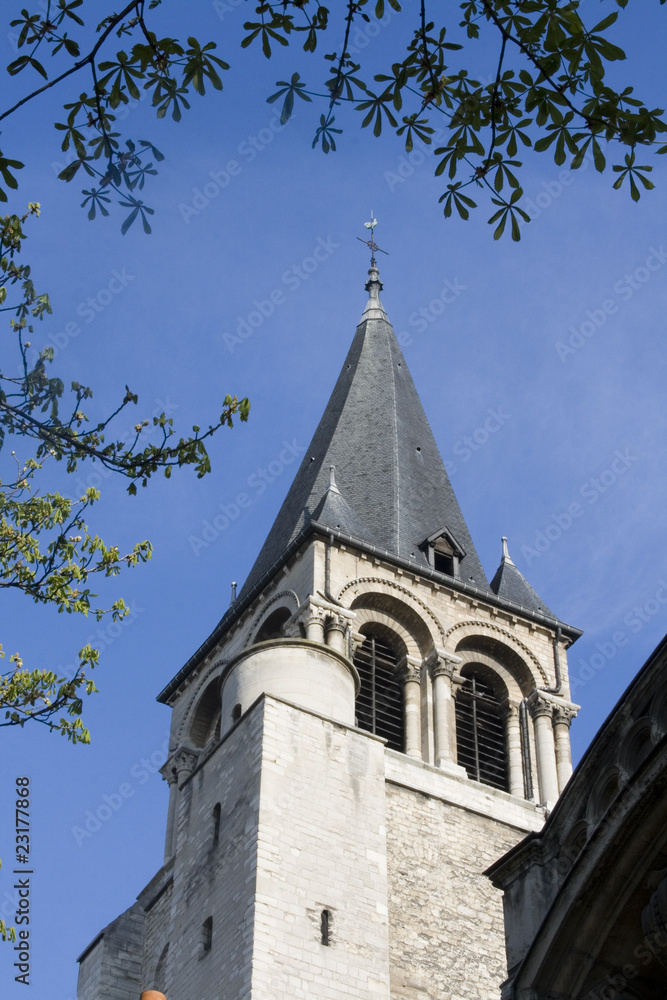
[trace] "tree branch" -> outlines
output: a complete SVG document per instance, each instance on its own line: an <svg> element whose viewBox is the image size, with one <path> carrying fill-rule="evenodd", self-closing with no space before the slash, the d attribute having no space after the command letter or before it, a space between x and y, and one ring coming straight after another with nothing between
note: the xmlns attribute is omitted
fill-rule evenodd
<svg viewBox="0 0 667 1000"><path fill-rule="evenodd" d="M0 115L0 121L9 116L20 107L73 74L85 66L93 62L99 50L118 23L133 10L137 8L141 0L132 0L119 14L111 15L111 21L89 54L60 75L20 100L11 108Z"/></svg>

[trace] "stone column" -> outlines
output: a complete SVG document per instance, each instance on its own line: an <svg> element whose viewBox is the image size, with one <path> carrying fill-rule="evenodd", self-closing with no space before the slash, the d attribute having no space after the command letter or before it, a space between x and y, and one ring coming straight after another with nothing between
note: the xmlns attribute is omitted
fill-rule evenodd
<svg viewBox="0 0 667 1000"><path fill-rule="evenodd" d="M180 748L174 756L174 764L177 775L177 782L179 789L183 785L194 769L198 760L198 755L193 751L186 748Z"/></svg>
<svg viewBox="0 0 667 1000"><path fill-rule="evenodd" d="M420 759L422 758L421 709L421 667L420 662L411 657L406 656L400 666L404 687L405 739L405 754Z"/></svg>
<svg viewBox="0 0 667 1000"><path fill-rule="evenodd" d="M349 623L342 615L336 615L328 618L326 626L326 644L343 655L347 655L347 643L346 639Z"/></svg>
<svg viewBox="0 0 667 1000"><path fill-rule="evenodd" d="M509 701L504 704L505 714L506 736L508 758L509 786L510 794L521 797L525 796L523 770L523 760L519 713L519 706Z"/></svg>
<svg viewBox="0 0 667 1000"><path fill-rule="evenodd" d="M324 615L321 609L309 605L302 619L306 629L306 639L324 644Z"/></svg>
<svg viewBox="0 0 667 1000"><path fill-rule="evenodd" d="M557 800L559 793L555 754L554 735L552 722L553 710L553 704L542 692L534 691L528 699L529 706L534 722L538 772L540 791L539 799L541 804L553 805Z"/></svg>
<svg viewBox="0 0 667 1000"><path fill-rule="evenodd" d="M556 705L554 712L554 731L556 763L559 789L561 793L572 774L572 764L569 731L572 719L577 715L577 708L572 705Z"/></svg>
<svg viewBox="0 0 667 1000"><path fill-rule="evenodd" d="M177 773L173 761L169 759L161 769L161 773L163 777L169 784L169 798L168 811L164 858L165 863L172 857L175 852L175 831L176 825L175 821L178 791L177 782Z"/></svg>
<svg viewBox="0 0 667 1000"><path fill-rule="evenodd" d="M435 765L440 767L444 763L451 763L456 764L456 730L452 679L455 665L461 662L460 658L452 654L440 652L432 663L430 669L433 685L434 732L435 752Z"/></svg>

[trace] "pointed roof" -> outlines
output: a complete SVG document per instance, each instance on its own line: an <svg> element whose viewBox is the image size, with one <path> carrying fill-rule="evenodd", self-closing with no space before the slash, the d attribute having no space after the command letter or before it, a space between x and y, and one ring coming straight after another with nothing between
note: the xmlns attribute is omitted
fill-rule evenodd
<svg viewBox="0 0 667 1000"><path fill-rule="evenodd" d="M558 620L551 610L549 609L512 561L508 551L507 538L502 538L503 553L501 562L490 584L491 590L499 597L528 610L552 617Z"/></svg>
<svg viewBox="0 0 667 1000"><path fill-rule="evenodd" d="M340 374L319 425L272 528L243 587L212 633L160 693L157 700L165 704L277 571L300 549L312 530L330 529L410 571L422 569L427 577L441 576L428 562L429 543L444 535L459 552L459 577L451 582L455 588L548 624L558 623L572 642L582 634L581 630L558 621L511 561L504 539L503 560L490 586L487 581L406 364L379 295L382 286L373 257L367 285L369 299Z"/></svg>
<svg viewBox="0 0 667 1000"><path fill-rule="evenodd" d="M376 266L371 267L366 287L370 295L334 390L290 489L239 597L243 598L284 553L290 543L311 520L333 527L340 526L362 541L379 546L390 554L429 568L426 540L444 525L460 543L465 554L459 565L460 580L488 591L487 582L416 389L379 295L382 286ZM337 497L328 490L330 466L335 466L339 492Z"/></svg>
<svg viewBox="0 0 667 1000"><path fill-rule="evenodd" d="M351 536L369 541L373 539L373 535L361 521L356 513L342 495L336 484L334 476L334 469L333 465L330 469L330 483L324 495L313 513L312 520L320 524L340 530Z"/></svg>

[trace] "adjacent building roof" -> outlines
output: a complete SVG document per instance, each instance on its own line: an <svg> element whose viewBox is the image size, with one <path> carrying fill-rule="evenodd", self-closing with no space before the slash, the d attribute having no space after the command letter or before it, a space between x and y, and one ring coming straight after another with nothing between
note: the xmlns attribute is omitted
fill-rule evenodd
<svg viewBox="0 0 667 1000"><path fill-rule="evenodd" d="M328 486L331 465L342 497L354 516L355 527L348 525L350 533L401 558L429 567L425 543L434 530L446 526L459 541L465 553L459 564L460 580L488 591L488 584L403 355L378 294L382 287L376 267L371 268L366 286L370 296L330 400L289 491L239 597L246 595L311 519L327 524L326 518L341 519L340 505L320 504Z"/></svg>

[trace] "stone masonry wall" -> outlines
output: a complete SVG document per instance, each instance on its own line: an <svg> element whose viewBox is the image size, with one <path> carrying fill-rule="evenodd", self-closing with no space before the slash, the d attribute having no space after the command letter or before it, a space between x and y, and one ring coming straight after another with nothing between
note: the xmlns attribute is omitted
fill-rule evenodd
<svg viewBox="0 0 667 1000"><path fill-rule="evenodd" d="M257 892L253 970L253 1000L314 1000L389 1000L386 852L384 805L384 747L376 738L266 697L257 870ZM331 914L330 945L322 944L321 917L325 908Z"/></svg>
<svg viewBox="0 0 667 1000"><path fill-rule="evenodd" d="M135 904L105 928L100 938L82 959L80 965L77 992L78 1000L135 1000L142 988L142 966L144 923L144 915L141 906Z"/></svg>
<svg viewBox="0 0 667 1000"><path fill-rule="evenodd" d="M260 770L263 720L263 704L259 701L240 721L210 757L189 779L179 791L177 847L171 903L171 926L165 992L167 996L187 1000L243 1000L250 995ZM150 933L154 933L154 924L165 919L161 906L155 906L148 914ZM213 836L213 811L217 802L222 806L217 845ZM203 923L212 917L212 938L210 950L204 947Z"/></svg>
<svg viewBox="0 0 667 1000"><path fill-rule="evenodd" d="M506 977L502 895L481 872L526 835L523 831L419 792L387 783L387 836L392 1000L493 1000L500 997L500 984Z"/></svg>
<svg viewBox="0 0 667 1000"><path fill-rule="evenodd" d="M166 964L168 949L172 935L172 903L173 883L169 882L153 903L147 904L146 923L146 932L144 950L143 973L143 988L163 991L166 987L166 975L168 970Z"/></svg>

